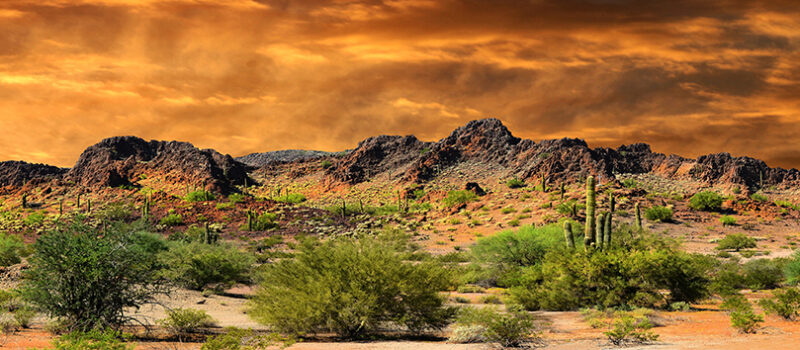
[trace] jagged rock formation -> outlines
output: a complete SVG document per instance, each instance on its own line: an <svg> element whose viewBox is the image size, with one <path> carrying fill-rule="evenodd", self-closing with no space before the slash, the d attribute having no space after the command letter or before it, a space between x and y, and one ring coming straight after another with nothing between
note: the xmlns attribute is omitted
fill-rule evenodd
<svg viewBox="0 0 800 350"><path fill-rule="evenodd" d="M42 164L34 164L21 161L5 161L0 163L0 187L7 186L14 186L18 187L23 185L32 180L45 180L49 178L58 178L68 170L58 167Z"/></svg>
<svg viewBox="0 0 800 350"><path fill-rule="evenodd" d="M335 153L321 151L307 150L282 150L277 151L258 153L254 153L244 156L235 158L235 160L250 166L259 168L276 163L282 163L300 161L305 161L317 159L333 155Z"/></svg>
<svg viewBox="0 0 800 350"><path fill-rule="evenodd" d="M128 136L108 138L86 149L81 155L74 167L65 174L65 179L87 187L111 187L134 184L140 177L155 176L163 176L169 183L192 184L212 191L226 193L232 191L235 185L243 184L247 175L246 166L231 157L210 149L201 150L186 142L146 141L137 137Z"/></svg>
<svg viewBox="0 0 800 350"><path fill-rule="evenodd" d="M613 180L616 174L633 174L652 173L671 178L687 177L710 184L734 184L753 189L763 186L800 181L800 172L795 169L770 168L762 161L746 157L733 157L726 153L702 156L696 159L692 159L652 152L649 145L641 143L621 146L617 149L605 148L589 148L585 141L578 139L545 140L538 142L516 138L498 119L484 119L470 122L454 131L447 137L435 143L424 143L411 136L384 136L374 137L361 142L357 148L335 166L330 174L334 179L352 184L361 182L388 170L405 169L401 180L420 183L428 181L438 176L447 168L466 161L475 162L502 169L507 173L525 179L543 176L550 181L573 181L592 174L604 182Z"/></svg>

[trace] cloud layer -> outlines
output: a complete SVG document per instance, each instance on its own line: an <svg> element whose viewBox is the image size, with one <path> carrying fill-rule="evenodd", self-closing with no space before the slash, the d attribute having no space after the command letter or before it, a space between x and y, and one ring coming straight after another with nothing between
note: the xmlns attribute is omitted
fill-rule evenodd
<svg viewBox="0 0 800 350"><path fill-rule="evenodd" d="M800 35L800 3L793 1L694 0L690 1L584 0L329 0L3 0L0 5L0 71L0 157L71 166L86 146L113 135L135 135L147 138L184 140L234 155L289 148L337 150L353 147L360 139L378 134L411 134L434 141L468 120L484 117L500 117L517 136L535 139L579 136L595 146L616 146L623 143L648 142L658 151L689 156L723 151L765 159L772 166L800 167Z"/></svg>

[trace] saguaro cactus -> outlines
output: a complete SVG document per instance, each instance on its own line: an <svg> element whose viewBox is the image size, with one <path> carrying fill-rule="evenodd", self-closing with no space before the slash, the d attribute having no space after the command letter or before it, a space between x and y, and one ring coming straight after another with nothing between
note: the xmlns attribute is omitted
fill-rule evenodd
<svg viewBox="0 0 800 350"><path fill-rule="evenodd" d="M91 203L91 199L87 199L87 213L90 214L92 210Z"/></svg>
<svg viewBox="0 0 800 350"><path fill-rule="evenodd" d="M81 193L78 193L77 196L76 203L76 207L79 211L80 209Z"/></svg>
<svg viewBox="0 0 800 350"><path fill-rule="evenodd" d="M635 225L637 229L638 230L642 230L642 221L641 217L640 206L638 202L635 205Z"/></svg>
<svg viewBox="0 0 800 350"><path fill-rule="evenodd" d="M541 175L541 186L542 192L547 192L546 183L546 177L543 175Z"/></svg>
<svg viewBox="0 0 800 350"><path fill-rule="evenodd" d="M599 212L596 219L596 223L595 240L594 240L596 248L601 250L603 249L604 239L605 232L603 223L604 219L604 214Z"/></svg>
<svg viewBox="0 0 800 350"><path fill-rule="evenodd" d="M571 249L575 248L574 236L572 230L572 226L570 222L569 221L565 221L563 226L565 238L567 246Z"/></svg>
<svg viewBox="0 0 800 350"><path fill-rule="evenodd" d="M59 202L59 217L63 216L63 207L64 199L62 198Z"/></svg>
<svg viewBox="0 0 800 350"><path fill-rule="evenodd" d="M611 244L612 225L612 221L613 215L610 211L609 213L606 213L604 223L604 242L603 246L607 249L609 249Z"/></svg>
<svg viewBox="0 0 800 350"><path fill-rule="evenodd" d="M28 205L27 200L27 195L25 194L23 194L21 200L21 204L22 208L27 208Z"/></svg>
<svg viewBox="0 0 800 350"><path fill-rule="evenodd" d="M593 234L595 231L595 206L596 198L595 189L596 185L595 180L593 176L589 176L586 181L586 206L585 213L586 211L585 234L585 239L584 237L585 244L588 248L593 242Z"/></svg>
<svg viewBox="0 0 800 350"><path fill-rule="evenodd" d="M560 185L560 197L563 202L565 195L565 186L563 182Z"/></svg>

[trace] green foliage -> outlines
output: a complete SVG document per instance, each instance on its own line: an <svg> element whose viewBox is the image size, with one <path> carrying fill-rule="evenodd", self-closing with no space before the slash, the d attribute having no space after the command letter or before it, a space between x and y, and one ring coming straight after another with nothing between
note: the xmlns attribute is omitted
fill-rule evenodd
<svg viewBox="0 0 800 350"><path fill-rule="evenodd" d="M226 328L226 333L210 337L206 341L201 347L201 350L262 350L271 349L276 346L282 349L293 345L296 341L294 338L286 337L276 333L272 333L265 335L260 335L251 330L245 330L233 327Z"/></svg>
<svg viewBox="0 0 800 350"><path fill-rule="evenodd" d="M561 310L573 310L585 306L616 307L634 306L649 307L664 306L677 301L693 302L707 296L710 283L708 275L713 258L681 252L674 248L664 246L660 247L651 245L649 249L615 246L602 251L556 250L548 252L540 264L524 269L513 286L508 291L512 300L530 309ZM661 290L668 290L669 294L664 294Z"/></svg>
<svg viewBox="0 0 800 350"><path fill-rule="evenodd" d="M580 203L576 200L573 199L568 201L558 204L555 209L558 213L564 215L573 217L577 216L579 212L583 211L585 208L584 204Z"/></svg>
<svg viewBox="0 0 800 350"><path fill-rule="evenodd" d="M288 194L283 196L279 196L273 199L276 201L279 202L294 204L296 204L304 202L307 200L305 196L305 195L297 193L290 193Z"/></svg>
<svg viewBox="0 0 800 350"><path fill-rule="evenodd" d="M201 328L207 328L215 325L214 319L202 310L193 309L175 308L177 309L167 310L167 318L158 320L158 324L175 334L183 334L196 332Z"/></svg>
<svg viewBox="0 0 800 350"><path fill-rule="evenodd" d="M736 225L737 221L735 217L730 216L726 215L724 215L720 217L719 221L725 226L732 226Z"/></svg>
<svg viewBox="0 0 800 350"><path fill-rule="evenodd" d="M241 228L242 230L265 231L279 227L279 224L276 222L278 217L273 213L265 212L251 219L252 221L250 222L251 228L248 227L246 222Z"/></svg>
<svg viewBox="0 0 800 350"><path fill-rule="evenodd" d="M46 213L42 212L33 212L23 219L23 224L30 227L36 227L41 226L44 222L46 217Z"/></svg>
<svg viewBox="0 0 800 350"><path fill-rule="evenodd" d="M327 169L331 167L334 164L331 161L327 160L322 160L320 164L323 169Z"/></svg>
<svg viewBox="0 0 800 350"><path fill-rule="evenodd" d="M152 301L155 294L164 291L156 273L160 267L156 258L156 245L131 227L118 224L109 226L101 231L79 223L47 233L39 238L34 246L34 253L29 260L30 268L27 272L23 287L24 298L53 317L61 318L69 330L87 331L95 328L116 327L127 321L124 309L138 306Z"/></svg>
<svg viewBox="0 0 800 350"><path fill-rule="evenodd" d="M228 196L228 202L234 204L244 202L246 198L246 196L242 194L238 193L233 193Z"/></svg>
<svg viewBox="0 0 800 350"><path fill-rule="evenodd" d="M793 288L788 288L784 290L777 290L773 292L773 297L768 299L762 299L758 302L767 313L775 314L785 319L794 321L797 320L800 315L800 290Z"/></svg>
<svg viewBox="0 0 800 350"><path fill-rule="evenodd" d="M260 288L251 303L252 310L248 313L259 321L280 332L291 334L300 334L329 331L347 338L357 338L376 331L379 326L388 322L405 326L411 331L416 333L431 329L440 329L446 326L454 311L444 306L445 299L438 292L452 287L452 274L434 259L427 259L420 262L410 262L403 259L410 253L407 237L383 235L377 237L350 238L342 237L321 241L309 238L299 243L294 259L287 259L265 266L259 277Z"/></svg>
<svg viewBox="0 0 800 350"><path fill-rule="evenodd" d="M763 203L763 202L767 202L769 199L768 197L761 193L753 193L750 197L752 201Z"/></svg>
<svg viewBox="0 0 800 350"><path fill-rule="evenodd" d="M784 275L788 283L792 285L797 285L800 281L800 249L794 253L790 259L786 264L784 268Z"/></svg>
<svg viewBox="0 0 800 350"><path fill-rule="evenodd" d="M763 316L757 314L751 309L746 310L742 310L732 311L730 315L731 325L742 333L755 333L759 326L764 320Z"/></svg>
<svg viewBox="0 0 800 350"><path fill-rule="evenodd" d="M202 290L209 287L219 289L228 287L236 283L248 281L251 268L256 259L250 254L241 251L230 245L219 244L204 244L196 241L191 243L177 242L170 242L169 250L162 252L159 256L159 261L166 267L162 272L163 277L187 288L197 290Z"/></svg>
<svg viewBox="0 0 800 350"><path fill-rule="evenodd" d="M704 191L694 194L690 199L689 205L692 209L704 211L720 211L723 199L720 195L715 192L711 191Z"/></svg>
<svg viewBox="0 0 800 350"><path fill-rule="evenodd" d="M532 266L540 262L548 251L556 247L561 247L565 246L562 227L556 224L537 227L527 226L515 231L504 231L492 236L478 239L471 251L476 261L497 267L501 270L507 270L518 267Z"/></svg>
<svg viewBox="0 0 800 350"><path fill-rule="evenodd" d="M185 199L186 201L191 202L199 202L213 200L215 199L215 196L210 192L202 190L196 190L198 191L193 191L188 193Z"/></svg>
<svg viewBox="0 0 800 350"><path fill-rule="evenodd" d="M0 266L8 266L20 263L22 258L28 254L28 249L19 236L13 235L6 233L0 233Z"/></svg>
<svg viewBox="0 0 800 350"><path fill-rule="evenodd" d="M511 189L521 188L525 186L525 182L517 178L511 178L513 179L509 179L506 183L507 187L509 187Z"/></svg>
<svg viewBox="0 0 800 350"><path fill-rule="evenodd" d="M95 329L87 332L72 332L61 336L55 339L53 343L55 350L132 350L136 347L133 345L126 345L123 340L127 337L118 332L109 330L104 331Z"/></svg>
<svg viewBox="0 0 800 350"><path fill-rule="evenodd" d="M742 265L743 274L745 278L745 282L750 289L756 290L777 288L783 281L783 271L785 263L784 259L754 259L756 260L751 260Z"/></svg>
<svg viewBox="0 0 800 350"><path fill-rule="evenodd" d="M644 213L645 218L651 221L666 222L671 222L673 213L672 209L662 206L652 206L654 207L647 208Z"/></svg>
<svg viewBox="0 0 800 350"><path fill-rule="evenodd" d="M631 178L627 178L622 181L622 185L627 188L636 188L638 184L635 180Z"/></svg>
<svg viewBox="0 0 800 350"><path fill-rule="evenodd" d="M732 250L739 251L743 249L754 248L756 247L756 241L752 238L744 234L738 233L736 234L729 234L719 241L716 249L721 250Z"/></svg>
<svg viewBox="0 0 800 350"><path fill-rule="evenodd" d="M131 216L133 208L130 204L122 202L114 202L106 205L99 211L94 215L102 220L111 221L123 221L128 220Z"/></svg>
<svg viewBox="0 0 800 350"><path fill-rule="evenodd" d="M614 317L612 328L604 333L612 344L616 346L623 346L633 344L649 343L658 339L658 335L649 330L654 326L646 317L637 318L625 312L620 312Z"/></svg>
<svg viewBox="0 0 800 350"><path fill-rule="evenodd" d="M183 217L179 214L172 213L164 217L160 220L160 224L166 226L175 226L182 225L183 223Z"/></svg>
<svg viewBox="0 0 800 350"><path fill-rule="evenodd" d="M484 341L498 343L502 348L520 347L526 343L539 338L532 316L520 308L514 307L509 308L508 312L503 313L494 308L487 307L483 308L463 307L459 311L454 327L454 334L450 337L450 342L463 343L480 342Z"/></svg>
<svg viewBox="0 0 800 350"><path fill-rule="evenodd" d="M459 206L470 202L476 200L477 196L474 192L466 190L455 190L453 191L449 191L443 201L445 206L449 208Z"/></svg>

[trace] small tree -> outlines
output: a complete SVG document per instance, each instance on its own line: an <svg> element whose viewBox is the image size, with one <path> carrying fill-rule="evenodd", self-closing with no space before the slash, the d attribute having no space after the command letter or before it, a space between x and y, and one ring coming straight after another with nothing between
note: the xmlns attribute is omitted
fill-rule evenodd
<svg viewBox="0 0 800 350"><path fill-rule="evenodd" d="M136 307L152 301L156 294L164 291L163 285L157 277L159 267L156 257L157 244L143 244L150 239L142 239L142 233L133 232L121 225L114 225L102 231L80 224L74 224L66 228L49 232L38 239L34 246L34 253L30 260L30 268L27 272L23 293L28 300L51 316L61 318L68 330L85 331L98 328L118 327L130 319L124 313L125 308Z"/></svg>

